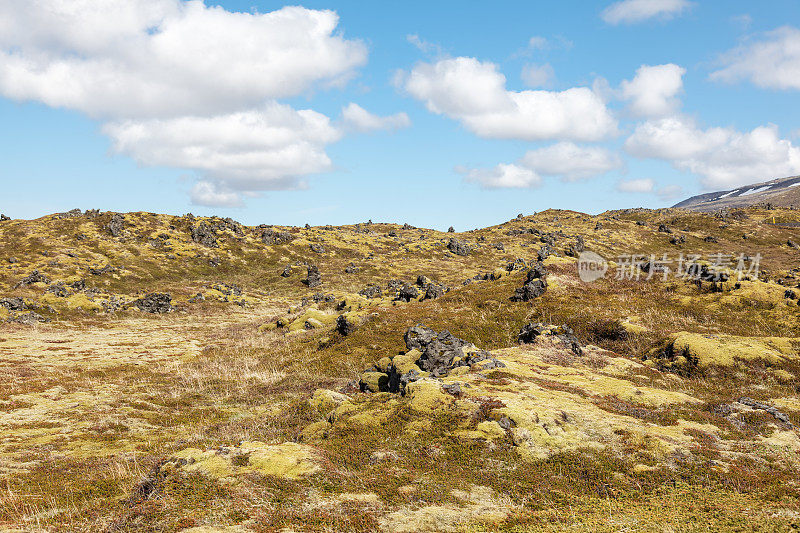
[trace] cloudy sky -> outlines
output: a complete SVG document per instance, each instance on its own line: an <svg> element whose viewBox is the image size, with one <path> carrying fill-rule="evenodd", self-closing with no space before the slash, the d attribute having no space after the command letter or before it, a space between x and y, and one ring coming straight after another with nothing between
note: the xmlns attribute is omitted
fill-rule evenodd
<svg viewBox="0 0 800 533"><path fill-rule="evenodd" d="M614 208L667 206L686 196L800 173L800 2L789 1L685 0L434 2L309 1L298 7L257 0L0 0L0 212L26 219L72 208L228 215L250 224L343 224L370 219L467 230L552 207L595 213Z"/></svg>

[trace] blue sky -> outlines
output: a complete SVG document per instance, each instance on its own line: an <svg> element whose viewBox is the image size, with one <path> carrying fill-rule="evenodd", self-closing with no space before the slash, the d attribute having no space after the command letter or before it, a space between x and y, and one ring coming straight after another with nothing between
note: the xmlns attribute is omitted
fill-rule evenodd
<svg viewBox="0 0 800 533"><path fill-rule="evenodd" d="M0 0L0 212L26 219L73 208L227 215L249 224L347 224L369 219L464 230L502 222L516 215L555 207L594 213L621 207L665 207L689 195L800 173L800 52L800 3L776 0L757 5L742 1L637 0L589 2L304 2L300 10L277 2L146 0L124 1L125 9L57 9L55 0L44 0L35 7L12 0Z"/></svg>

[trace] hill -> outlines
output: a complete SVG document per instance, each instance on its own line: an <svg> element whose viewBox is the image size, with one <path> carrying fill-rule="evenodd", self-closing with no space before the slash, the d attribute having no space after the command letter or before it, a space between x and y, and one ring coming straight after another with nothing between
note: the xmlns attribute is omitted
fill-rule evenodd
<svg viewBox="0 0 800 533"><path fill-rule="evenodd" d="M797 210L752 208L712 215L682 210L622 210L597 215L549 210L461 234L382 222L312 227L246 226L224 218L73 210L36 219L0 222L0 529L61 531L514 531L699 529L778 530L796 527L800 516L800 402L800 254L795 231L770 221L800 222Z"/></svg>
<svg viewBox="0 0 800 533"><path fill-rule="evenodd" d="M729 190L703 194L692 197L672 206L674 207L703 212L710 212L721 209L739 208L756 205L782 207L800 207L800 176L782 178Z"/></svg>

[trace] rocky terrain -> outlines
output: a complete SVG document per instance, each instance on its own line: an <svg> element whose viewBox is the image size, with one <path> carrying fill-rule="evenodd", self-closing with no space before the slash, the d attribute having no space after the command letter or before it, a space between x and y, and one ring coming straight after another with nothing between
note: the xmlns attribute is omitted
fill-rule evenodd
<svg viewBox="0 0 800 533"><path fill-rule="evenodd" d="M680 202L672 207L704 212L711 212L722 209L739 208L758 205L765 207L777 207L800 208L800 175L791 177L782 178L729 190L706 193L689 198Z"/></svg>
<svg viewBox="0 0 800 533"><path fill-rule="evenodd" d="M680 209L615 211L596 215L551 210L515 218L496 226L460 233L369 221L350 226L246 227L231 219L75 210L32 220L0 220L0 529L12 531L184 531L191 532L304 531L790 531L800 527L800 334L800 211L773 205L701 213ZM589 251L606 259L606 276L587 283L580 272Z"/></svg>

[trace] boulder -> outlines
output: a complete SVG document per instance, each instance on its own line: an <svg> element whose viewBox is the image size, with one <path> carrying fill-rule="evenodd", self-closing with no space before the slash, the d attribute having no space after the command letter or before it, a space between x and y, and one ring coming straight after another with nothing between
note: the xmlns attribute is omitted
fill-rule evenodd
<svg viewBox="0 0 800 533"><path fill-rule="evenodd" d="M408 284L404 284L401 288L398 295L397 299L408 302L417 299L419 296L419 290L412 285Z"/></svg>
<svg viewBox="0 0 800 533"><path fill-rule="evenodd" d="M208 247L215 248L220 247L216 239L216 233L214 229L204 222L202 222L196 226L191 227L191 237L194 242Z"/></svg>
<svg viewBox="0 0 800 533"><path fill-rule="evenodd" d="M548 272L544 264L540 261L533 264L528 272L526 276L526 282L529 282L535 279L541 278L545 278Z"/></svg>
<svg viewBox="0 0 800 533"><path fill-rule="evenodd" d="M353 332L356 326L343 315L338 315L336 322L336 331L343 336L346 336Z"/></svg>
<svg viewBox="0 0 800 533"><path fill-rule="evenodd" d="M423 300L435 299L440 297L444 295L447 290L444 286L433 283L429 283L426 287L424 296Z"/></svg>
<svg viewBox="0 0 800 533"><path fill-rule="evenodd" d="M383 292L379 286L372 284L368 284L365 288L361 290L358 294L364 297L369 299L373 298L377 298L381 296Z"/></svg>
<svg viewBox="0 0 800 533"><path fill-rule="evenodd" d="M403 287L403 286L407 283L402 280L398 279L392 279L387 282L387 289L389 290L396 291Z"/></svg>
<svg viewBox="0 0 800 533"><path fill-rule="evenodd" d="M114 237L118 237L121 233L124 228L124 216L118 213L116 213L112 216L107 228L110 234Z"/></svg>
<svg viewBox="0 0 800 533"><path fill-rule="evenodd" d="M564 252L566 256L571 257L576 257L585 250L585 245L584 240L582 236L577 236L574 238L574 242L570 243L567 248Z"/></svg>
<svg viewBox="0 0 800 533"><path fill-rule="evenodd" d="M309 247L312 252L320 254L325 253L325 249L322 244L316 243L311 243Z"/></svg>
<svg viewBox="0 0 800 533"><path fill-rule="evenodd" d="M25 309L24 299L20 297L11 297L9 298L0 298L0 306L4 307L12 311L21 311Z"/></svg>
<svg viewBox="0 0 800 533"><path fill-rule="evenodd" d="M22 286L26 286L31 284L40 282L42 283L49 284L50 280L45 276L38 271L40 270L34 270L26 277L21 280L17 285L17 287Z"/></svg>
<svg viewBox="0 0 800 533"><path fill-rule="evenodd" d="M281 277L290 277L293 273L291 265L286 265L283 270L281 274L280 273Z"/></svg>
<svg viewBox="0 0 800 533"><path fill-rule="evenodd" d="M384 392L389 390L389 376L385 373L370 371L362 374L359 384L362 392L371 392L375 393L380 392Z"/></svg>
<svg viewBox="0 0 800 533"><path fill-rule="evenodd" d="M451 252L457 255L461 256L465 256L469 254L470 250L469 246L464 242L454 238L450 238L447 245L447 249Z"/></svg>
<svg viewBox="0 0 800 533"><path fill-rule="evenodd" d="M306 283L310 288L319 287L322 283L321 275L316 265L309 265L307 268L307 276Z"/></svg>
<svg viewBox="0 0 800 533"><path fill-rule="evenodd" d="M108 264L103 267L99 268L95 267L89 267L88 270L90 274L99 276L117 270L109 264Z"/></svg>
<svg viewBox="0 0 800 533"><path fill-rule="evenodd" d="M542 262L533 265L533 267L528 271L525 284L520 288L516 289L514 294L511 298L512 301L529 301L543 295L547 288L547 283L545 277L547 272Z"/></svg>
<svg viewBox="0 0 800 533"><path fill-rule="evenodd" d="M546 291L547 285L546 280L542 279L537 279L528 283L527 283L521 288L516 289L514 294L511 298L512 301L530 301L543 295Z"/></svg>
<svg viewBox="0 0 800 533"><path fill-rule="evenodd" d="M286 231L277 231L272 228L267 228L262 231L261 236L262 242L268 245L285 244L290 242L295 238L292 234Z"/></svg>
<svg viewBox="0 0 800 533"><path fill-rule="evenodd" d="M544 261L552 253L550 246L546 245L543 245L539 250L537 254L537 260L540 262Z"/></svg>
<svg viewBox="0 0 800 533"><path fill-rule="evenodd" d="M565 325L559 326L549 325L541 323L528 323L522 327L518 335L518 342L525 344L534 343L538 337L543 336L553 337L563 345L577 355L583 355L582 346L572 329Z"/></svg>
<svg viewBox="0 0 800 533"><path fill-rule="evenodd" d="M428 328L423 325L417 324L406 331L404 335L404 341L408 350L416 349L422 351L431 341L437 334L433 329Z"/></svg>
<svg viewBox="0 0 800 533"><path fill-rule="evenodd" d="M131 303L141 311L152 313L166 313L175 309L171 304L172 299L170 294L162 293L151 293Z"/></svg>
<svg viewBox="0 0 800 533"><path fill-rule="evenodd" d="M445 330L433 337L425 346L419 361L419 366L426 371L430 372L435 376L446 374L450 367L455 357L463 357L463 348L469 344L464 341L454 336L449 331Z"/></svg>
<svg viewBox="0 0 800 533"><path fill-rule="evenodd" d="M53 284L48 287L46 292L51 293L58 297L66 297L70 295L69 291L68 291L63 282L59 282L54 284Z"/></svg>

